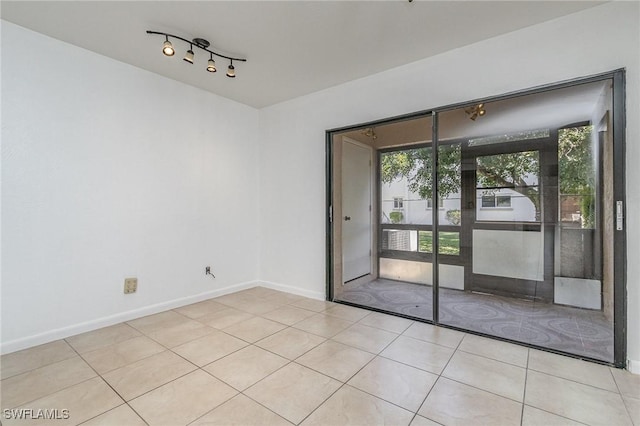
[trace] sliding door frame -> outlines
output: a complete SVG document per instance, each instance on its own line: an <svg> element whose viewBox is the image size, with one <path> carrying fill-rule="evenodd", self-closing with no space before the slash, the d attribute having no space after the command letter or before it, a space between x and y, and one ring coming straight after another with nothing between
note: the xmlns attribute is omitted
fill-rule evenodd
<svg viewBox="0 0 640 426"><path fill-rule="evenodd" d="M613 326L614 330L614 362L610 363L562 351L476 332L440 323L439 318L439 240L438 236L439 226L438 209L434 208L432 223L433 234L432 243L433 315L432 320L421 319L360 305L339 301L339 303L363 307L368 309L463 331L542 350L622 368L626 367L627 338L626 271L627 260L626 243L626 192L625 171L626 133L625 69L619 69L608 72L564 81L512 92L501 95L463 102L370 122L326 130L325 135L326 159L326 300L334 301L333 262L333 190L332 174L333 170L333 155L332 142L334 134L403 121L430 116L432 117L432 156L434 164L438 164L438 119L440 113L474 105L534 94L605 80L613 80L613 145L614 179L613 185L614 205L606 206L616 212L616 202L620 202L622 216L621 229L614 228L613 234L614 266L613 292L614 306ZM432 167L432 206L438 206L438 174L437 167Z"/></svg>

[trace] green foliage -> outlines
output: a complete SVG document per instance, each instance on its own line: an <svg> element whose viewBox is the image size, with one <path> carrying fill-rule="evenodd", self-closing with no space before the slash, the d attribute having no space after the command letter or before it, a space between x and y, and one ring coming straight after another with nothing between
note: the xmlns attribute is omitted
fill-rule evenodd
<svg viewBox="0 0 640 426"><path fill-rule="evenodd" d="M381 155L381 178L383 183L390 183L398 179L407 178L409 190L417 194L423 199L433 198L432 184L431 147L425 147L394 152ZM444 198L459 191L460 187L460 145L443 146L439 148L439 195Z"/></svg>
<svg viewBox="0 0 640 426"><path fill-rule="evenodd" d="M459 233L455 232L439 232L439 254L459 255L460 249L460 240ZM419 231L419 252L433 253L433 241L432 232L428 231Z"/></svg>
<svg viewBox="0 0 640 426"><path fill-rule="evenodd" d="M592 126L587 126L560 130L558 134L559 174L560 190L561 194L582 195L582 204L583 226L588 227L594 219L595 173L591 148L591 136ZM536 218L540 219L540 201L538 186L527 186L526 176L539 176L539 160L537 151L525 152L479 157L477 163L477 178L479 187L509 187L529 198L536 209ZM383 183L390 183L403 178L407 179L409 190L417 194L423 199L433 198L431 158L431 146L388 153L381 155L381 179ZM461 191L460 144L440 145L438 155L439 197L444 198Z"/></svg>
<svg viewBox="0 0 640 426"><path fill-rule="evenodd" d="M399 211L394 211L389 214L389 217L392 223L397 224L402 222L403 218L403 213Z"/></svg>
<svg viewBox="0 0 640 426"><path fill-rule="evenodd" d="M460 225L461 221L461 210L447 210L445 214L446 219L452 224L457 226Z"/></svg>
<svg viewBox="0 0 640 426"><path fill-rule="evenodd" d="M595 166L591 140L592 126L580 127L560 130L558 151L559 161L559 171L560 193L568 195L579 195L581 200L580 205L583 228L593 228L595 224Z"/></svg>

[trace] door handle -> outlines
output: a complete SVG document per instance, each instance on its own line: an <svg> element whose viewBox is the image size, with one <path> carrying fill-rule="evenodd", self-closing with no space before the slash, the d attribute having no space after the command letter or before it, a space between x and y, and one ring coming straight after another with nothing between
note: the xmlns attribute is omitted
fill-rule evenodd
<svg viewBox="0 0 640 426"><path fill-rule="evenodd" d="M346 216L345 215L344 220L347 221L351 220L351 217L350 216Z"/></svg>

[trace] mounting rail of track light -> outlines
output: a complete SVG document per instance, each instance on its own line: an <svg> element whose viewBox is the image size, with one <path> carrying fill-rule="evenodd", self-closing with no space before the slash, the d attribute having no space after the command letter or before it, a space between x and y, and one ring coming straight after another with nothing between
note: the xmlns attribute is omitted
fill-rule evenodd
<svg viewBox="0 0 640 426"><path fill-rule="evenodd" d="M147 30L147 34L155 34L165 36L162 51L165 56L172 56L175 54L175 50L169 38L180 40L190 45L183 59L186 62L193 64L194 60L194 55L193 48L194 46L210 54L206 69L209 72L214 73L218 71L213 56L215 56L226 59L230 61L226 75L231 78L235 78L235 68L232 63L235 61L246 62L246 59L227 56L213 51L209 49L210 43L206 39L200 38L195 38L191 41L179 36L162 32Z"/></svg>

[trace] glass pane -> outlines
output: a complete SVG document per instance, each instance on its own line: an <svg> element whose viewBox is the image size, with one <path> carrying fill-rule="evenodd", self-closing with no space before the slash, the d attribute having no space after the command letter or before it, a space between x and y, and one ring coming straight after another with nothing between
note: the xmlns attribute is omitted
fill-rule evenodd
<svg viewBox="0 0 640 426"><path fill-rule="evenodd" d="M431 146L413 149L399 150L380 154L381 193L381 223L386 224L432 224L431 207L429 201L431 190Z"/></svg>
<svg viewBox="0 0 640 426"><path fill-rule="evenodd" d="M439 254L455 255L459 255L460 247L460 241L459 232L439 232ZM419 252L432 253L433 251L433 239L431 231L419 231Z"/></svg>
<svg viewBox="0 0 640 426"><path fill-rule="evenodd" d="M417 231L413 230L384 229L382 233L382 239L381 248L384 250L410 251L417 252L418 244Z"/></svg>
<svg viewBox="0 0 640 426"><path fill-rule="evenodd" d="M531 151L527 152L523 152L485 156L477 157L477 188L516 188L522 191L529 187L534 187L538 186L539 165L539 155L537 151Z"/></svg>
<svg viewBox="0 0 640 426"><path fill-rule="evenodd" d="M375 184L370 210L375 226L373 230L374 248L371 254L374 270L372 274L343 284L334 272L334 299L387 311L409 315L428 320L432 319L433 294L430 255L419 250L419 231L424 231L431 226L433 210L429 204L431 187L431 151L432 119L430 115L414 119L400 121L363 129L352 130L333 136L332 143L340 144L340 138L346 138L373 147L375 162L372 167L379 179ZM336 244L338 248L334 261L335 268L344 268L344 253L338 253L340 246ZM335 209L334 217L343 217L348 214ZM334 235L340 236L340 231L335 229Z"/></svg>
<svg viewBox="0 0 640 426"><path fill-rule="evenodd" d="M477 332L608 362L613 361L613 225L603 228L602 224L616 222L611 209L602 205L613 205L612 110L611 81L600 81L482 104L483 113L473 114L481 104L440 113L438 117L439 140L459 142L461 171L458 263L450 262L448 256L440 256L438 292L441 323ZM448 245L443 238L450 222L440 221L438 232L441 255ZM444 184L439 195L446 203L452 192ZM432 249L428 236L420 238L420 244ZM587 123L577 127L570 123Z"/></svg>

